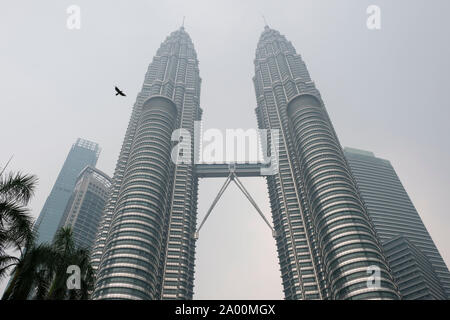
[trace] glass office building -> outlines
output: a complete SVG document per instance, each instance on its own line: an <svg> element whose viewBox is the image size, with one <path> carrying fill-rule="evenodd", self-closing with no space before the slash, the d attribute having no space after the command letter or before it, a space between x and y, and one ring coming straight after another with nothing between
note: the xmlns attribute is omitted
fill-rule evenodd
<svg viewBox="0 0 450 320"><path fill-rule="evenodd" d="M442 300L446 299L446 294L428 258L409 240L404 235L400 235L388 240L383 244L387 258L403 299L406 300Z"/></svg>
<svg viewBox="0 0 450 320"><path fill-rule="evenodd" d="M34 231L37 232L37 244L45 242L51 242L56 232L60 222L64 214L67 204L74 189L78 176L86 166L95 166L100 152L100 148L98 144L84 139L79 138L72 146L68 155L58 176L49 196L46 201L34 226Z"/></svg>
<svg viewBox="0 0 450 320"><path fill-rule="evenodd" d="M72 229L74 242L77 248L91 249L94 243L102 213L108 197L111 184L111 178L101 171L92 167L88 166L79 175L73 192L67 205L64 215L61 220L58 228L65 227L69 227Z"/></svg>
<svg viewBox="0 0 450 320"><path fill-rule="evenodd" d="M259 40L256 51L254 84L257 102L256 112L260 128L280 130L279 153L279 174L267 177L267 181L275 229L277 233L277 244L283 284L286 299L398 299L398 293L381 247L351 175L338 139L319 92L311 78L304 62L291 43L277 31L266 26ZM376 265L380 271L380 286L368 288L368 268Z"/></svg>
<svg viewBox="0 0 450 320"><path fill-rule="evenodd" d="M439 294L443 287L446 297L450 298L450 273L444 261L401 182L390 162L384 159L377 158L372 152L350 148L345 148L345 154L360 191L361 195L381 241L386 249L386 253L394 274L403 278L399 281L399 288L404 299L442 299L443 293ZM427 263L422 263L423 258L408 263L414 263L414 267L408 265L406 261L424 255L433 268L428 267ZM419 280L413 276L419 267L422 275ZM402 255L405 264L400 264L399 259ZM435 276L439 279L440 285L436 285ZM436 275L430 274L433 269ZM422 255L418 254L418 249Z"/></svg>
<svg viewBox="0 0 450 320"><path fill-rule="evenodd" d="M92 263L97 272L95 288L93 295L94 299L192 299L193 293L195 241L193 237L196 227L198 179L194 173L194 164L193 157L190 164L174 164L171 159L172 133L175 129L182 128L189 131L193 137L194 120L200 120L202 112L199 106L201 80L199 74L197 55L190 37L183 28L171 33L161 45L147 71L142 89L136 100L117 164L112 183L111 195L107 203L92 256ZM192 158L195 150L191 150Z"/></svg>
<svg viewBox="0 0 450 320"><path fill-rule="evenodd" d="M259 127L266 129L277 129L281 132L279 156L279 172L267 178L284 289L286 299L398 299L398 293L375 232L358 193L338 140L319 94L310 78L304 63L289 41L277 31L266 27L262 34L256 50L254 81L258 106L257 111ZM172 161L173 131L180 128L187 130L194 137L194 121L201 119L202 111L199 106L200 82L197 56L190 38L183 27L173 33L162 43L145 76L143 87L136 100L112 182L111 194L107 203L93 251L92 262L97 274L93 299L193 299L193 290L198 178L193 159L197 151L193 144L188 152L192 160L190 164L176 164ZM368 286L368 270L374 267L379 269L380 281L378 286Z"/></svg>

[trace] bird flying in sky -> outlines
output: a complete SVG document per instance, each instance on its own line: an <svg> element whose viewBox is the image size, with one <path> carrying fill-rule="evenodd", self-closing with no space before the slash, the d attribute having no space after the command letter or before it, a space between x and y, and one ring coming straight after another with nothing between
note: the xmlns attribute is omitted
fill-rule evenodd
<svg viewBox="0 0 450 320"><path fill-rule="evenodd" d="M116 97L117 95L126 96L126 94L122 91L116 86L115 85Z"/></svg>

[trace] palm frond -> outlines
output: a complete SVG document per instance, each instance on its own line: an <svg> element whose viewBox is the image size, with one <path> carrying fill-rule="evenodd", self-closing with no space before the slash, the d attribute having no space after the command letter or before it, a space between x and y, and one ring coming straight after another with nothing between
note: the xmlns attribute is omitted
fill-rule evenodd
<svg viewBox="0 0 450 320"><path fill-rule="evenodd" d="M52 280L54 276L52 270L46 269L41 269L37 274L36 281L35 279L36 284L34 300L42 300L46 299L47 294Z"/></svg>
<svg viewBox="0 0 450 320"><path fill-rule="evenodd" d="M39 290L39 285L42 285L42 270L45 270L49 275L53 274L54 266L53 267L54 255L52 247L46 244L43 244L36 247L27 248L24 255L21 258L14 271L14 275L10 285L5 292L3 299L20 300L24 300L29 299L34 291Z"/></svg>
<svg viewBox="0 0 450 320"><path fill-rule="evenodd" d="M43 244L36 246L30 241L23 255L15 261L14 273L10 285L5 292L3 299L48 299L53 300L76 299L88 299L93 289L94 283L94 272L90 262L90 253L87 249L75 247L71 228L60 228L57 233L52 244ZM76 265L80 268L81 274L81 289L68 289L67 284L67 268L71 265ZM0 267L5 264L8 260L5 253L3 261L0 254Z"/></svg>
<svg viewBox="0 0 450 320"><path fill-rule="evenodd" d="M19 263L20 259L16 257L7 255L4 255L0 256L0 280L8 275L8 272L11 268Z"/></svg>
<svg viewBox="0 0 450 320"><path fill-rule="evenodd" d="M6 248L11 245L18 247L23 247L28 242L32 241L33 237L32 229L33 219L30 214L29 210L11 201L0 202L0 235L1 245Z"/></svg>
<svg viewBox="0 0 450 320"><path fill-rule="evenodd" d="M71 228L69 227L65 227L58 229L58 230L53 240L52 244L54 248L62 254L64 255L68 255L72 254L75 249L75 245L73 239L73 233Z"/></svg>
<svg viewBox="0 0 450 320"><path fill-rule="evenodd" d="M19 172L15 174L11 173L4 176L0 176L0 199L4 201L16 201L26 206L34 193L35 188L38 180L36 176L33 175L23 174Z"/></svg>

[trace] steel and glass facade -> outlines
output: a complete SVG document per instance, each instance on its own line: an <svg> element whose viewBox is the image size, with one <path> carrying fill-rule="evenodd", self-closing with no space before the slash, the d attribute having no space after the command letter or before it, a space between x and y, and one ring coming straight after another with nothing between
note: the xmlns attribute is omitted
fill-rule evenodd
<svg viewBox="0 0 450 320"><path fill-rule="evenodd" d="M260 129L278 129L280 133L279 150L279 172L267 179L277 244L283 284L286 299L398 299L398 293L379 242L361 199L338 140L319 93L310 77L305 64L290 42L277 31L266 26L256 48L254 83L257 101L256 112ZM381 285L376 288L367 288L367 269L374 265L380 267Z"/></svg>
<svg viewBox="0 0 450 320"><path fill-rule="evenodd" d="M90 141L82 139L77 139L76 143L72 145L71 149L66 159L48 198L47 199L34 226L34 231L37 232L37 243L40 244L44 242L51 242L56 232L60 222L63 216L68 202L74 189L77 179L82 170L87 166L91 166L95 167L100 151L99 145Z"/></svg>
<svg viewBox="0 0 450 320"><path fill-rule="evenodd" d="M409 240L404 236L400 235L386 241L383 246L394 277L399 288L403 300L442 300L447 299L444 289L441 285L439 280L428 258Z"/></svg>
<svg viewBox="0 0 450 320"><path fill-rule="evenodd" d="M405 272L402 265L398 263L398 255L404 254L405 250L396 254L392 244L399 243L410 248L414 246L428 259L448 298L450 298L450 273L444 261L395 171L391 163L387 160L375 157L372 152L350 148L345 148L345 154L369 214L383 245L388 247L388 259L394 274L401 274L403 279L399 285L402 295L408 299L421 299L426 297L419 292L424 289L420 286L416 287L416 292L409 287L415 283L414 277L409 284L404 284ZM438 292L440 286L435 286L433 281L427 282L426 278L433 279L433 275L428 274L423 281L428 283L431 291ZM394 241L399 236L404 237L406 242ZM422 273L427 274L432 269L424 267ZM439 299L442 295L432 294L434 298ZM410 253L411 257L417 254ZM423 262L418 266L424 266ZM410 275L414 273L413 268ZM415 249L408 249L412 252ZM396 250L401 251L400 247Z"/></svg>
<svg viewBox="0 0 450 320"><path fill-rule="evenodd" d="M182 128L193 134L195 121L200 120L202 111L199 106L200 88L201 80L199 76L198 62L195 50L191 40L183 27L174 32L162 43L146 73L143 87L134 106L113 179L111 194L106 206L93 253L92 262L97 271L95 290L93 295L94 299L192 299L193 294L195 239L198 180L194 173L194 160L189 164L175 164L171 159L172 145L172 134L175 129ZM193 157L196 150L192 149L190 153Z"/></svg>
<svg viewBox="0 0 450 320"><path fill-rule="evenodd" d="M311 80L304 63L291 44L278 32L266 27L259 41L256 52L254 81L258 106L256 110L259 126L265 129L278 129L280 133L279 150L279 171L267 178L284 289L286 299L398 299L398 294L374 229L363 205L339 143L318 91ZM228 174L227 164L211 165L177 164L172 161L174 141L173 131L180 128L187 130L194 137L194 121L201 119L202 112L199 106L200 80L196 55L192 42L184 28L179 28L164 41L149 67L133 110L113 179L111 192L102 220L93 252L92 261L97 274L93 299L192 299L193 293L198 178ZM381 279L380 287L367 286L368 268L379 266ZM258 167L238 167L242 175L253 175ZM193 144L189 153L192 161L198 151Z"/></svg>
<svg viewBox="0 0 450 320"><path fill-rule="evenodd" d="M76 184L58 228L65 227L69 227L72 229L75 246L79 248L83 248L91 250L94 243L102 213L108 197L111 184L111 178L101 171L92 167L88 166L79 174Z"/></svg>

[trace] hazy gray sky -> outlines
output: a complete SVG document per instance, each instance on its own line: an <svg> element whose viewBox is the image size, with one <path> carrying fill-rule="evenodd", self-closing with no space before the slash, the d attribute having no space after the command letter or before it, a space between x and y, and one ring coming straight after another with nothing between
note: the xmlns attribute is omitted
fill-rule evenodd
<svg viewBox="0 0 450 320"><path fill-rule="evenodd" d="M256 102L252 81L254 70L253 61L257 42L264 26L261 14L265 15L269 25L287 36L306 62L311 75L321 93L342 145L365 149L391 161L448 265L450 260L448 193L450 189L449 104L450 51L448 17L450 2L446 0L380 0L210 1L76 1L29 1L5 2L0 11L0 86L1 90L0 167L14 154L10 169L36 174L41 179L31 207L34 216L38 215L73 142L80 137L98 142L103 148L97 167L112 175L135 98L141 87L146 69L164 38L181 25L182 17L186 16L185 26L193 41L198 54L202 84L201 104L205 128L253 128L257 126L254 111ZM263 221L235 186L231 185L202 230L197 246L195 298L276 299L283 297L275 243ZM214 179L200 182L199 220L201 220L224 180ZM242 179L268 217L270 212L265 181L258 178ZM366 28L366 9L371 3L381 7L381 30L371 31ZM81 7L81 30L66 29L67 7L73 3ZM126 98L113 96L116 84L128 94Z"/></svg>

